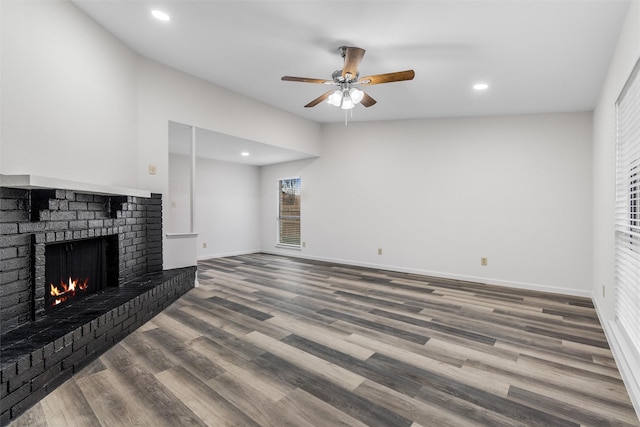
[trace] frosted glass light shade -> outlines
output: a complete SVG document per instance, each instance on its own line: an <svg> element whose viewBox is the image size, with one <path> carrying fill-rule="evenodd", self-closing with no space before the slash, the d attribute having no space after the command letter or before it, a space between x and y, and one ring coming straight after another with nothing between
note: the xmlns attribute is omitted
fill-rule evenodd
<svg viewBox="0 0 640 427"><path fill-rule="evenodd" d="M343 96L341 108L346 110L354 108L355 105L348 93L345 93L344 98Z"/></svg>
<svg viewBox="0 0 640 427"><path fill-rule="evenodd" d="M327 99L327 102L335 106L339 106L341 105L342 97L342 91L338 89L339 90L334 91Z"/></svg>
<svg viewBox="0 0 640 427"><path fill-rule="evenodd" d="M364 96L364 92L360 90L355 88L351 88L349 92L351 100L352 100L353 104L357 104L361 102Z"/></svg>

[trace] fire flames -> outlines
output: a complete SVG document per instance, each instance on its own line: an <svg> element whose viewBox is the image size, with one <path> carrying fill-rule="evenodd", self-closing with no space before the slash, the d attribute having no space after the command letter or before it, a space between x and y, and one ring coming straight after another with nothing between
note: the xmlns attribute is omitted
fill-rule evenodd
<svg viewBox="0 0 640 427"><path fill-rule="evenodd" d="M78 291L83 291L87 290L89 278L83 280L82 282L81 279L73 279L69 276L67 284L61 281L59 286L53 285L55 284L50 284L50 295L54 297L54 301L51 305L57 305L65 301L74 297Z"/></svg>

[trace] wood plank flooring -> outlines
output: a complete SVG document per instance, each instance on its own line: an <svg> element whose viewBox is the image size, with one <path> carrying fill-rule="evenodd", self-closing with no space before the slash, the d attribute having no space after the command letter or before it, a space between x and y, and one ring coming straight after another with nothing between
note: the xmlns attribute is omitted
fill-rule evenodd
<svg viewBox="0 0 640 427"><path fill-rule="evenodd" d="M261 254L254 254L199 262L199 285L22 415L11 426L351 426L640 426L590 300L579 298Z"/></svg>

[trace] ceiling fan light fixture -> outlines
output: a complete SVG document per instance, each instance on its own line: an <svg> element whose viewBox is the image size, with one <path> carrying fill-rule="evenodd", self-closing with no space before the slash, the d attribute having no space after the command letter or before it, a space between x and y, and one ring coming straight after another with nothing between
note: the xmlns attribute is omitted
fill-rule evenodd
<svg viewBox="0 0 640 427"><path fill-rule="evenodd" d="M349 93L349 90L345 89L343 92L343 95L341 107L342 109L346 110L354 108L355 104L352 99Z"/></svg>
<svg viewBox="0 0 640 427"><path fill-rule="evenodd" d="M343 95L341 90L337 89L327 98L327 102L332 105L337 106L339 107L341 104Z"/></svg>
<svg viewBox="0 0 640 427"><path fill-rule="evenodd" d="M329 90L306 104L305 108L313 107L325 101L331 105L338 107L346 111L352 110L358 103L367 108L372 106L378 102L362 90L352 87L358 85L373 85L411 80L415 77L414 70L408 70L368 76L361 79L358 67L366 50L357 47L341 46L339 51L343 59L344 64L342 68L333 72L331 80L290 76L283 76L280 80L287 81L334 85L339 88L333 91Z"/></svg>
<svg viewBox="0 0 640 427"><path fill-rule="evenodd" d="M356 88L351 88L349 91L349 95L353 103L353 104L357 104L361 102L364 96L364 92Z"/></svg>

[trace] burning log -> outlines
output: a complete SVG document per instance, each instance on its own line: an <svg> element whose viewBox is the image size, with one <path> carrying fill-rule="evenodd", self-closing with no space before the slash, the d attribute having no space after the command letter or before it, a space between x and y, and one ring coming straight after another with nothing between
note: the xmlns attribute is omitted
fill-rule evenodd
<svg viewBox="0 0 640 427"><path fill-rule="evenodd" d="M65 301L74 297L78 291L83 291L87 290L88 286L89 279L87 278L82 281L79 279L72 279L70 276L67 283L61 281L59 286L53 285L55 284L50 284L50 294L54 299L52 305L57 305Z"/></svg>

